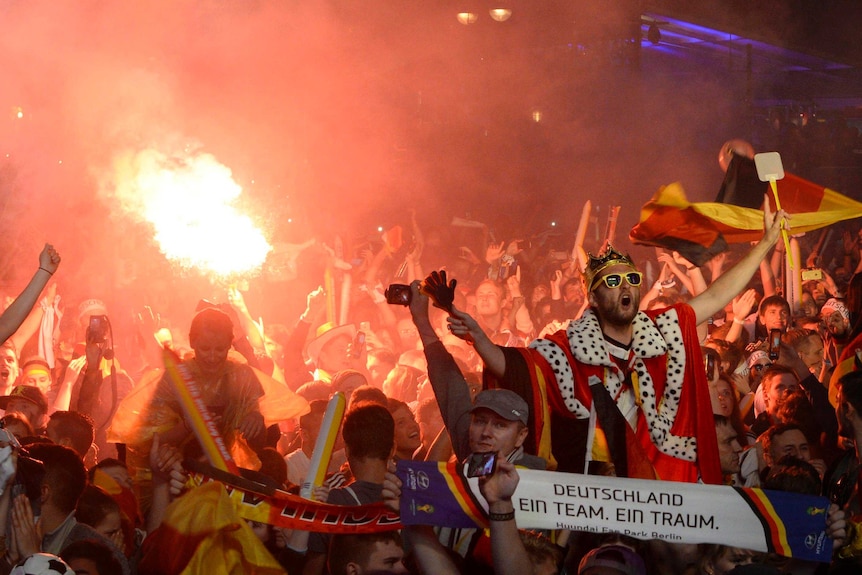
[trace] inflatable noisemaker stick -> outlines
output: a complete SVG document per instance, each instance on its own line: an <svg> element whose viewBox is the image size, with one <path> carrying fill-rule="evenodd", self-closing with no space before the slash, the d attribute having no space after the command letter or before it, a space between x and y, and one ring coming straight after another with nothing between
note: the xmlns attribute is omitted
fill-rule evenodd
<svg viewBox="0 0 862 575"><path fill-rule="evenodd" d="M341 280L341 296L339 310L339 321L338 325L344 325L348 323L348 320L350 308L352 277L350 273L343 273Z"/></svg>
<svg viewBox="0 0 862 575"><path fill-rule="evenodd" d="M330 400L326 408L310 462L308 472L300 488L300 496L309 500L313 499L313 488L322 486L331 457L334 445L342 420L345 411L346 403L345 395L341 392L336 392Z"/></svg>
<svg viewBox="0 0 862 575"><path fill-rule="evenodd" d="M335 323L335 281L332 263L327 263L324 273L324 287L326 300L326 321L329 322Z"/></svg>
<svg viewBox="0 0 862 575"><path fill-rule="evenodd" d="M778 152L768 152L754 155L754 160L760 181L769 182L775 201L777 211L781 209L777 186L777 180L783 179L785 175L780 155ZM787 229L782 225L781 232L785 247L788 264L790 268L795 268Z"/></svg>
<svg viewBox="0 0 862 575"><path fill-rule="evenodd" d="M588 198L583 207L581 217L576 234L576 238L572 256L572 267L577 266L582 270L587 267L588 259L583 247L589 221L592 210L591 202Z"/></svg>
<svg viewBox="0 0 862 575"><path fill-rule="evenodd" d="M801 305L801 270L797 267L786 266L785 275L785 297L788 301L794 313L799 312ZM792 261L802 261L800 250L799 243L796 237L791 237L790 241Z"/></svg>
<svg viewBox="0 0 862 575"><path fill-rule="evenodd" d="M619 212L620 212L621 206L615 205L617 206L610 206L608 214L607 224L604 244L601 251L603 252L614 243Z"/></svg>
<svg viewBox="0 0 862 575"><path fill-rule="evenodd" d="M177 355L167 347L163 352L163 357L167 374L173 384L186 419L202 447L204 452L212 466L221 470L238 475L240 470L235 463L218 429L215 421L204 402L202 394L198 385L188 367L182 363Z"/></svg>

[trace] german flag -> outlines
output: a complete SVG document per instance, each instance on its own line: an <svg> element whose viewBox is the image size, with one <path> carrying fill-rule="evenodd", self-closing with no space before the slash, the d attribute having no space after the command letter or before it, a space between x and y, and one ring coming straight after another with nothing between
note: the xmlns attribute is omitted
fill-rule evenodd
<svg viewBox="0 0 862 575"><path fill-rule="evenodd" d="M142 547L138 572L159 575L189 575L203 573L274 575L284 575L285 571L266 549L245 521L240 518L224 487L220 483L210 482L194 489L174 501L167 509L162 524L148 536Z"/></svg>
<svg viewBox="0 0 862 575"><path fill-rule="evenodd" d="M829 400L832 406L836 408L838 407L837 397L839 380L844 376L854 371L862 370L862 358L856 351L862 349L862 333L853 339L844 349L841 354L832 374L829 384L828 393Z"/></svg>
<svg viewBox="0 0 862 575"><path fill-rule="evenodd" d="M716 202L690 203L679 182L662 187L642 208L639 222L630 232L630 240L635 244L655 246L677 251L691 262L699 266L726 249L727 244L757 241L763 236L763 212L750 206L760 206L770 184L752 178L750 169L754 161L740 156L734 156ZM782 208L791 215L790 232L796 234L811 231L842 221L862 216L862 203L791 174L776 183ZM775 201L772 194L768 194L770 205L775 211ZM723 199L737 204L720 203Z"/></svg>

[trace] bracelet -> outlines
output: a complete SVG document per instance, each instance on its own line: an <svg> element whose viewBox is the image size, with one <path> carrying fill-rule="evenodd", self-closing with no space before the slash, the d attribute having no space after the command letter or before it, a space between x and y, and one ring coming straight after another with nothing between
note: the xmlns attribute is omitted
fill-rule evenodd
<svg viewBox="0 0 862 575"><path fill-rule="evenodd" d="M45 268L40 266L38 269L39 270L45 271L51 275L52 277L53 273Z"/></svg>
<svg viewBox="0 0 862 575"><path fill-rule="evenodd" d="M740 320L739 318L735 317L732 319L733 323L740 325L744 325L745 324L744 320Z"/></svg>
<svg viewBox="0 0 862 575"><path fill-rule="evenodd" d="M490 521L509 521L515 519L515 514L514 510L507 513L497 513L489 512L488 515Z"/></svg>

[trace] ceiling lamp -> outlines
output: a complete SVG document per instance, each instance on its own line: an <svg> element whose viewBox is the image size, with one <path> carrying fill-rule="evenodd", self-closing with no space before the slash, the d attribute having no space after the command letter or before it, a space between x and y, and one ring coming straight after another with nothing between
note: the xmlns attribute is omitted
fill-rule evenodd
<svg viewBox="0 0 862 575"><path fill-rule="evenodd" d="M461 12L456 15L457 19L461 24L466 25L474 24L478 20L478 16L476 13L468 12Z"/></svg>
<svg viewBox="0 0 862 575"><path fill-rule="evenodd" d="M497 8L495 9L490 9L489 12L491 18L498 22L503 22L507 20L511 17L512 12L510 9L502 8Z"/></svg>

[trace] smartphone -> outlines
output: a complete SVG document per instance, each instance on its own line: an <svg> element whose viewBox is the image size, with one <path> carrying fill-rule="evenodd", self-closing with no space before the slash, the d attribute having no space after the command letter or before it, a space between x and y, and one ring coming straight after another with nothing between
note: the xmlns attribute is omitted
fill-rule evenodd
<svg viewBox="0 0 862 575"><path fill-rule="evenodd" d="M711 382L715 378L716 372L716 366L715 355L706 352L704 360L707 380Z"/></svg>
<svg viewBox="0 0 862 575"><path fill-rule="evenodd" d="M350 357L355 358L359 358L364 350L365 347L366 337L365 333L362 331L357 331L352 343L350 350Z"/></svg>
<svg viewBox="0 0 862 575"><path fill-rule="evenodd" d="M497 452L485 452L481 453L474 453L470 455L467 467L467 477L482 477L491 475L496 471L497 457Z"/></svg>
<svg viewBox="0 0 862 575"><path fill-rule="evenodd" d="M90 317L86 335L86 341L89 343L104 343L107 341L108 325L108 318L104 315L91 315Z"/></svg>
<svg viewBox="0 0 862 575"><path fill-rule="evenodd" d="M772 329L769 335L768 356L770 360L774 361L778 360L779 356L781 342L781 338L782 332L778 329Z"/></svg>
<svg viewBox="0 0 862 575"><path fill-rule="evenodd" d="M501 266L498 273L498 278L501 282L507 279L507 278L516 274L518 266L517 261L514 261L509 264Z"/></svg>
<svg viewBox="0 0 862 575"><path fill-rule="evenodd" d="M823 274L822 269L816 268L809 268L807 269L803 269L801 273L801 281L818 280L823 280Z"/></svg>

